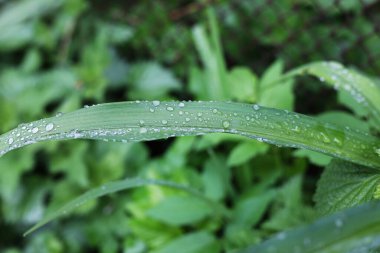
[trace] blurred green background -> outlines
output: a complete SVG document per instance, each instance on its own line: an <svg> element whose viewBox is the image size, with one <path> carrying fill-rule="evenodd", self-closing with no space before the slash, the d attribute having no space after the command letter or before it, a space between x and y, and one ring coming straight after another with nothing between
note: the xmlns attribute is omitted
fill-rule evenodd
<svg viewBox="0 0 380 253"><path fill-rule="evenodd" d="M322 86L312 78L290 80L283 85L268 88L268 84L290 68L316 60L336 60L374 76L380 73L380 0L276 0L204 1L40 0L0 0L0 127L2 134L21 123L99 103L132 100L229 100L252 103L314 115L336 123L345 122L362 127L357 121L363 114L346 96ZM311 221L314 217L312 196L323 165L327 164L331 158L308 151L285 149L236 136L216 134L202 137L187 137L142 143L123 144L80 140L37 144L8 154L0 159L0 252L12 253L21 252L39 253L50 252L118 252L131 253L154 252L228 252L260 242L272 234ZM223 205L229 212L229 217L220 219L200 201L177 190L152 186L110 195L80 207L75 212L26 237L21 235L46 214L89 189L109 181L135 177L170 180L197 189L209 198ZM225 98L210 87L219 81L237 88ZM354 112L358 117L349 116L348 112Z"/></svg>

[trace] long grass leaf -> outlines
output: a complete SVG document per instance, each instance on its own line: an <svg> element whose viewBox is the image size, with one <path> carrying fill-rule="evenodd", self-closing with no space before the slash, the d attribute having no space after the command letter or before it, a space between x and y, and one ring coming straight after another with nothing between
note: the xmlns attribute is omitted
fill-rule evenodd
<svg viewBox="0 0 380 253"><path fill-rule="evenodd" d="M376 122L380 123L380 87L375 82L354 70L348 69L339 63L335 62L314 62L295 69L289 72L281 78L290 78L299 75L310 75L318 77L323 82L334 87L335 89L344 91L349 93L358 103L362 104L369 109L369 111L373 116Z"/></svg>
<svg viewBox="0 0 380 253"><path fill-rule="evenodd" d="M212 209L221 215L222 215L223 207L221 210L221 207L198 192L188 187L171 182L162 180L157 180L136 178L129 179L107 183L97 188L92 189L80 196L67 203L57 210L51 213L45 217L30 229L24 233L24 237L25 236L45 225L53 220L58 218L63 215L67 214L85 203L91 200L93 200L108 194L113 193L124 190L138 187L152 185L156 185L174 188L184 191L193 195L209 204Z"/></svg>
<svg viewBox="0 0 380 253"><path fill-rule="evenodd" d="M379 249L380 245L380 216L378 215L380 211L380 202L371 202L363 205L348 209L334 215L322 218L311 224L303 227L288 231L279 233L270 239L261 244L238 252L239 253L274 253L291 252L314 253L359 252L375 252L374 249Z"/></svg>
<svg viewBox="0 0 380 253"><path fill-rule="evenodd" d="M0 156L14 149L37 142L51 140L78 139L89 139L130 142L160 139L177 136L196 135L211 133L227 133L240 135L281 146L310 149L352 162L380 169L380 140L358 130L354 130L319 121L314 118L291 112L248 104L227 102L158 102L139 101L102 104L81 109L73 112L20 125L15 129L0 136Z"/></svg>

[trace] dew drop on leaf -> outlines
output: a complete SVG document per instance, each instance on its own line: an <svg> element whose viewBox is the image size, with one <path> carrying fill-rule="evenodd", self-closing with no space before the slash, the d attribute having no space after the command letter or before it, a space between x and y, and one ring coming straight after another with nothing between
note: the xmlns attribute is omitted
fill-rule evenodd
<svg viewBox="0 0 380 253"><path fill-rule="evenodd" d="M54 124L52 123L48 123L45 128L45 129L47 132L53 130L54 126Z"/></svg>
<svg viewBox="0 0 380 253"><path fill-rule="evenodd" d="M224 120L222 124L224 128L229 128L230 126L230 122L226 120L225 122Z"/></svg>
<svg viewBox="0 0 380 253"><path fill-rule="evenodd" d="M8 144L11 145L14 141L14 139L12 137L8 139Z"/></svg>
<svg viewBox="0 0 380 253"><path fill-rule="evenodd" d="M180 107L184 107L186 105L182 102L181 102L177 105Z"/></svg>
<svg viewBox="0 0 380 253"><path fill-rule="evenodd" d="M167 111L173 111L174 109L175 108L169 106L165 109L167 109Z"/></svg>
<svg viewBox="0 0 380 253"><path fill-rule="evenodd" d="M143 133L147 133L147 128L143 127L141 127L139 132L143 134Z"/></svg>
<svg viewBox="0 0 380 253"><path fill-rule="evenodd" d="M154 106L156 107L160 105L160 101L156 100L152 102L153 106Z"/></svg>
<svg viewBox="0 0 380 253"><path fill-rule="evenodd" d="M161 123L165 125L169 122L166 120L162 120Z"/></svg>
<svg viewBox="0 0 380 253"><path fill-rule="evenodd" d="M38 127L34 127L31 131L33 132L31 133L35 133L34 134L38 132L39 131Z"/></svg>
<svg viewBox="0 0 380 253"><path fill-rule="evenodd" d="M256 110L256 111L260 109L259 105L255 104L256 105L253 105L254 110Z"/></svg>
<svg viewBox="0 0 380 253"><path fill-rule="evenodd" d="M343 226L343 221L340 219L336 219L335 221L335 225L338 229L339 228Z"/></svg>

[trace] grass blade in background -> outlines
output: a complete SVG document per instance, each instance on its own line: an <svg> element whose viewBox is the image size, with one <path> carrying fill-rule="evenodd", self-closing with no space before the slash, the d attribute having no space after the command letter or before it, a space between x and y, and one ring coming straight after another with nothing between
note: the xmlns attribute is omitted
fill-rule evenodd
<svg viewBox="0 0 380 253"><path fill-rule="evenodd" d="M339 158L371 167L380 168L380 141L374 137L356 130L349 129L318 121L310 117L281 110L240 103L222 102L146 102L127 102L102 104L81 109L70 113L25 124L21 124L15 129L0 136L0 156L14 149L40 141L72 139L91 139L128 142L160 139L177 136L200 135L210 133L228 133L240 135L281 146L303 148L321 152Z"/></svg>
<svg viewBox="0 0 380 253"><path fill-rule="evenodd" d="M240 253L277 253L288 252L317 253L321 252L325 253L348 252L376 252L371 250L379 249L380 245L380 216L378 215L380 211L380 202L372 202L360 206L345 210L341 212L318 220L312 224L286 232L282 232L261 244L242 251L237 251Z"/></svg>
<svg viewBox="0 0 380 253"><path fill-rule="evenodd" d="M377 84L370 79L353 70L348 69L339 63L335 62L314 62L295 69L287 73L284 77L285 78L293 77L297 75L312 75L318 77L321 81L333 86L335 89L344 91L349 93L358 103L362 104L368 108L370 113L372 114L377 123L380 123L380 89Z"/></svg>
<svg viewBox="0 0 380 253"><path fill-rule="evenodd" d="M156 185L169 187L178 189L186 192L191 194L196 197L205 202L215 211L214 214L217 213L221 214L222 209L215 203L202 195L202 194L188 187L171 182L167 181L147 179L135 178L123 180L107 183L97 188L94 188L64 205L56 211L53 212L44 218L26 232L24 235L27 235L50 222L55 219L61 216L70 212L76 208L91 200L96 199L105 195L123 190L144 186L152 185Z"/></svg>

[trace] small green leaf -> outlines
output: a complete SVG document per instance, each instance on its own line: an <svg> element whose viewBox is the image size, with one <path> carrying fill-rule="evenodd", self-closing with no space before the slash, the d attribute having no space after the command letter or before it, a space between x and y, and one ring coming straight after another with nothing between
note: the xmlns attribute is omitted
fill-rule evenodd
<svg viewBox="0 0 380 253"><path fill-rule="evenodd" d="M229 166L237 166L245 163L246 162L250 159L257 155L265 153L268 149L269 147L267 144L255 141L246 141L239 144L233 149L228 158L227 162Z"/></svg>
<svg viewBox="0 0 380 253"><path fill-rule="evenodd" d="M204 167L204 171L202 175L202 179L204 186L205 195L209 198L213 200L220 200L224 198L230 188L230 180L231 174L229 169L226 165L225 160L221 157L216 155L212 155L209 160L206 161Z"/></svg>
<svg viewBox="0 0 380 253"><path fill-rule="evenodd" d="M164 95L171 90L175 90L180 88L180 81L176 78L172 72L155 62L145 62L132 65L129 70L127 77L127 81L131 86L131 90L128 96L136 99L140 98L151 99L155 99L160 98Z"/></svg>
<svg viewBox="0 0 380 253"><path fill-rule="evenodd" d="M198 232L182 236L172 241L161 249L153 252L156 253L179 253L177 252L186 253L215 253L220 252L219 249L220 248L214 236L207 232L201 232Z"/></svg>
<svg viewBox="0 0 380 253"><path fill-rule="evenodd" d="M294 150L293 155L296 157L305 157L309 159L311 163L312 163L319 166L325 166L329 164L332 158L330 156L324 155L324 154L309 150L300 149L295 151Z"/></svg>
<svg viewBox="0 0 380 253"><path fill-rule="evenodd" d="M212 210L208 204L201 200L197 198L190 196L174 196L166 198L156 206L148 211L148 215L153 218L168 224L175 226L185 225L189 225L199 221L210 215Z"/></svg>
<svg viewBox="0 0 380 253"><path fill-rule="evenodd" d="M232 214L233 219L232 223L238 224L241 226L248 228L254 226L258 223L265 213L269 204L273 199L276 195L277 192L274 190L270 190L262 194L256 195L240 200L237 204Z"/></svg>
<svg viewBox="0 0 380 253"><path fill-rule="evenodd" d="M317 209L323 215L335 212L345 208L351 207L374 199L374 195L376 188L380 183L380 171L343 161L334 159L325 169L320 180L319 180L315 198Z"/></svg>
<svg viewBox="0 0 380 253"><path fill-rule="evenodd" d="M265 87L269 86L279 79L282 75L284 66L283 61L279 60L275 62L266 70L261 78L260 83L260 87Z"/></svg>
<svg viewBox="0 0 380 253"><path fill-rule="evenodd" d="M234 67L228 74L228 85L230 93L232 98L236 98L239 101L256 102L258 94L257 93L258 84L257 83L257 77L253 74L249 68L241 67Z"/></svg>

